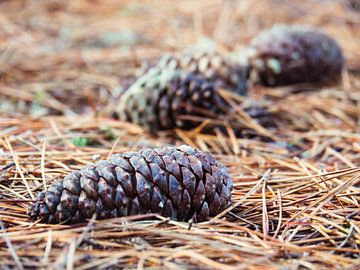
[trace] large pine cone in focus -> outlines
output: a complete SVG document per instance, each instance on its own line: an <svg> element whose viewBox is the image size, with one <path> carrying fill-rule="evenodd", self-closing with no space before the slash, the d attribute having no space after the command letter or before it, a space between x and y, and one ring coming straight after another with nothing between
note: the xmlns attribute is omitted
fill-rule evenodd
<svg viewBox="0 0 360 270"><path fill-rule="evenodd" d="M220 89L215 85L202 77L190 73L177 70L162 69L154 67L136 80L123 94L120 98L116 111L117 115L121 120L135 123L148 129L153 133L155 133L160 130L171 130L175 128L188 129L192 129L208 118L215 119L228 114L231 108L220 95Z"/></svg>
<svg viewBox="0 0 360 270"><path fill-rule="evenodd" d="M231 203L232 182L225 166L215 160L211 153L198 151L188 146L183 145L179 147L157 148L153 149L147 148L139 152L130 152L114 155L108 160L99 161L93 165L88 165L81 170L72 172L63 179L50 186L47 191L39 193L37 202L30 207L29 216L34 220L40 218L45 223L79 223L91 218L95 212L98 219L118 217L147 213L158 213L176 220L187 220L192 219L196 222L203 221L219 213Z"/></svg>
<svg viewBox="0 0 360 270"><path fill-rule="evenodd" d="M316 83L331 84L337 82L341 77L341 73L345 62L342 51L337 42L325 34L311 28L296 26L277 25L271 29L262 33L251 41L250 47L247 51L246 55L250 71L249 73L250 81L254 84L260 84L266 86L278 86L302 83Z"/></svg>
<svg viewBox="0 0 360 270"><path fill-rule="evenodd" d="M165 54L156 65L158 68L163 69L177 70L188 72L202 76L216 85L216 87L220 87L237 93L241 95L247 95L247 81L248 71L246 67L234 62L217 52L195 51L196 52L189 51L185 51L182 53Z"/></svg>

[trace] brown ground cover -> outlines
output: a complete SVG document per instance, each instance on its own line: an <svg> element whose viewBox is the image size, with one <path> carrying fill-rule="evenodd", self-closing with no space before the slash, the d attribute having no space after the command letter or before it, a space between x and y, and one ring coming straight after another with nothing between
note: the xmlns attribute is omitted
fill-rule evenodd
<svg viewBox="0 0 360 270"><path fill-rule="evenodd" d="M112 0L36 1L0 1L0 264L6 269L271 269L360 269L360 263L360 44L360 13L343 1L283 1L277 0L209 1L118 1ZM276 23L309 24L318 27L336 39L343 48L347 61L341 84L331 87L306 86L271 88L252 87L249 99L262 104L273 113L278 128L268 131L261 129L240 109L237 120L252 128L259 134L269 136L270 140L236 138L230 125L212 135L204 134L201 128L189 131L176 130L174 135L164 131L157 136L150 135L139 127L112 119L110 115L122 87L130 82L143 61L150 61L162 55L163 51L178 51L190 45L215 47L222 52L240 52L251 38ZM26 209L43 187L72 170L112 154L150 146L179 145L184 143L211 152L228 167L234 182L233 205L209 222L194 224L173 221L157 215L147 215L99 221L92 220L80 225L53 225L35 224L27 219Z"/></svg>

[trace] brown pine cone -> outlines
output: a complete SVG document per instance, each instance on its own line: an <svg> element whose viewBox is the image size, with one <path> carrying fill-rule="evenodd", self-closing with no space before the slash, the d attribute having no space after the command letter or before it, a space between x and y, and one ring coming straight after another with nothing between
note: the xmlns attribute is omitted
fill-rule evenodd
<svg viewBox="0 0 360 270"><path fill-rule="evenodd" d="M220 95L220 89L212 83L199 76L189 73L177 70L161 69L154 67L134 82L124 93L120 98L116 111L117 115L121 120L135 123L148 129L153 133L155 133L160 130L170 130L175 128L190 129L195 127L208 118L216 119L224 115L228 114L231 108Z"/></svg>
<svg viewBox="0 0 360 270"><path fill-rule="evenodd" d="M165 54L156 65L158 68L163 69L178 70L188 72L202 76L216 85L216 87L220 87L237 93L241 95L247 95L247 67L234 62L222 55L216 52L196 51L197 52L185 51L183 53Z"/></svg>
<svg viewBox="0 0 360 270"><path fill-rule="evenodd" d="M346 0L345 3L348 7L350 9L356 12L360 12L360 1L358 0Z"/></svg>
<svg viewBox="0 0 360 270"><path fill-rule="evenodd" d="M93 165L85 166L82 170L73 172L61 180L50 186L47 191L39 193L37 202L30 207L29 214L32 220L40 218L42 222L51 223L78 223L90 218L95 214L100 219L126 216L147 213L157 213L175 220L187 220L192 219L196 222L203 221L219 213L231 203L232 182L225 166L219 162L209 153L196 150L188 146L184 145L179 147L157 148L153 149L147 148L139 152L130 152L114 155L108 160L99 161Z"/></svg>
<svg viewBox="0 0 360 270"><path fill-rule="evenodd" d="M271 29L262 33L251 41L250 47L247 51L246 56L250 71L249 73L250 81L254 84L260 84L266 86L279 86L303 83L314 83L331 84L337 82L341 77L341 73L345 62L342 51L337 42L325 34L311 28L296 26L277 25Z"/></svg>

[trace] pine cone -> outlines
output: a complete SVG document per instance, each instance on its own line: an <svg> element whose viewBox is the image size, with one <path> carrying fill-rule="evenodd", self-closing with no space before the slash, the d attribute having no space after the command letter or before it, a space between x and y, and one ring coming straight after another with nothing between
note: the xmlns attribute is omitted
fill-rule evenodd
<svg viewBox="0 0 360 270"><path fill-rule="evenodd" d="M220 212L230 204L231 198L232 182L224 165L216 161L210 153L198 151L188 146L184 145L179 147L157 148L153 149L147 148L139 152L130 152L114 155L108 160L99 161L93 165L88 165L81 170L72 172L63 179L50 186L47 191L39 193L37 202L30 207L29 214L32 221L39 218L45 223L78 223L92 217L94 213L100 219L148 213L158 213L176 220L187 220L192 219L196 222L204 221Z"/></svg>
<svg viewBox="0 0 360 270"><path fill-rule="evenodd" d="M250 71L250 81L254 84L260 84L266 86L278 86L295 84L300 83L317 83L330 84L338 81L341 77L341 72L345 62L341 49L335 40L324 34L314 29L298 26L277 25L271 29L262 33L251 41L251 45L246 54L247 59Z"/></svg>
<svg viewBox="0 0 360 270"><path fill-rule="evenodd" d="M130 86L120 98L116 111L119 118L124 121L130 121L146 128L155 133L160 130L170 130L175 128L190 129L195 127L206 119L211 118L215 119L220 116L228 114L230 110L229 106L220 95L219 88L210 82L199 76L177 70L161 69L154 67L141 77L131 86Z"/></svg>
<svg viewBox="0 0 360 270"><path fill-rule="evenodd" d="M345 1L345 2L348 7L349 8L354 11L356 12L360 12L360 1L358 0L349 0Z"/></svg>
<svg viewBox="0 0 360 270"><path fill-rule="evenodd" d="M160 59L156 66L161 69L180 70L202 76L216 85L216 87L220 87L237 93L241 95L247 95L247 68L236 63L216 52L199 51L195 52L186 51L182 53L166 54Z"/></svg>

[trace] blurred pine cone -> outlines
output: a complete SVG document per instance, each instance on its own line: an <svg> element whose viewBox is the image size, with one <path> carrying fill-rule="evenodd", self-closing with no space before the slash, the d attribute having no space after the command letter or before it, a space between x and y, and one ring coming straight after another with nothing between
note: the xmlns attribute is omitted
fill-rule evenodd
<svg viewBox="0 0 360 270"><path fill-rule="evenodd" d="M249 71L250 81L254 84L260 84L266 86L278 86L302 83L320 83L329 84L337 82L341 77L341 72L345 62L342 51L337 42L325 34L311 28L296 26L277 25L271 29L262 33L251 41L251 45L246 54L250 72Z"/></svg>
<svg viewBox="0 0 360 270"><path fill-rule="evenodd" d="M51 223L77 223L82 222L96 214L98 219L126 216L147 213L158 213L176 220L187 220L192 219L196 222L204 221L220 212L230 204L231 198L232 182L225 166L215 160L211 153L198 151L188 146L184 145L179 147L157 148L153 149L147 148L139 152L130 152L114 155L108 160L99 161L93 165L88 165L81 170L72 172L63 179L50 186L47 191L39 193L37 202L30 207L29 214L32 220L40 218L42 222Z"/></svg>
<svg viewBox="0 0 360 270"><path fill-rule="evenodd" d="M229 106L221 96L219 88L212 83L202 77L190 73L177 70L161 69L155 66L136 80L123 94L120 98L116 111L119 118L124 121L130 121L146 128L155 133L160 130L170 130L175 128L190 129L195 127L206 119L210 118L215 119L222 115L226 115L230 110Z"/></svg>
<svg viewBox="0 0 360 270"><path fill-rule="evenodd" d="M346 0L345 2L348 7L356 12L359 12L360 10L360 0Z"/></svg>
<svg viewBox="0 0 360 270"><path fill-rule="evenodd" d="M190 72L194 74L203 76L206 79L214 83L216 87L220 87L237 93L241 95L247 95L247 70L246 66L243 66L232 61L219 53L215 52L198 51L194 52L188 51L184 51L183 53L165 54L159 61L156 66L161 69L179 70L181 71Z"/></svg>

